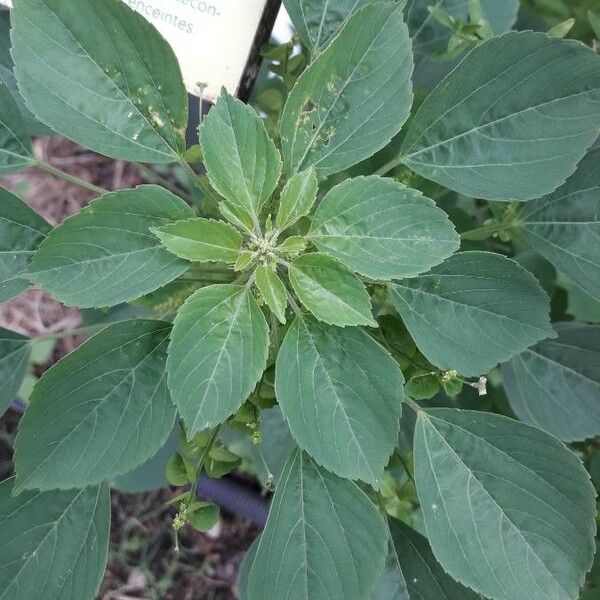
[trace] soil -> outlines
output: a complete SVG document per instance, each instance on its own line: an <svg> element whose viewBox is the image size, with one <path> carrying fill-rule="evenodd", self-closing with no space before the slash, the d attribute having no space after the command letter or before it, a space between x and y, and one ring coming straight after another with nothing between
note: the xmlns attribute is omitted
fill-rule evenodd
<svg viewBox="0 0 600 600"><path fill-rule="evenodd" d="M165 489L143 494L125 494L113 491L110 550L108 568L97 600L233 600L237 598L235 583L239 566L245 552L259 532L256 527L231 515L223 514L218 524L207 534L201 534L187 527L180 533L180 552L175 552L171 523L175 511L167 503L176 494L175 490ZM135 165L105 158L83 149L62 137L34 139L34 155L64 171L109 190L132 187L143 182ZM34 168L24 172L0 178L0 185L13 191L54 226L94 199L95 195ZM78 327L81 322L79 310L63 306L39 290L31 289L0 307L0 326L29 335L40 335ZM12 450L20 415L10 409L0 420L0 481L11 475ZM38 367L37 376L80 344L86 337L78 336L59 340L49 362Z"/></svg>

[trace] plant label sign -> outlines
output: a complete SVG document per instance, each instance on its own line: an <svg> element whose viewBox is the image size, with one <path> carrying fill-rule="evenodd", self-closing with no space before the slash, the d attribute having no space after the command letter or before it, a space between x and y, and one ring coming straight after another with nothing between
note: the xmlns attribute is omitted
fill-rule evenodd
<svg viewBox="0 0 600 600"><path fill-rule="evenodd" d="M172 47L178 59L188 92L195 95L200 93L198 83L203 90L202 95L205 100L215 102L223 86L230 92L245 99L254 81L258 67L258 51L270 31L280 4L279 0L121 0L127 5L143 16L155 26ZM3 4L12 7L12 0L0 0Z"/></svg>

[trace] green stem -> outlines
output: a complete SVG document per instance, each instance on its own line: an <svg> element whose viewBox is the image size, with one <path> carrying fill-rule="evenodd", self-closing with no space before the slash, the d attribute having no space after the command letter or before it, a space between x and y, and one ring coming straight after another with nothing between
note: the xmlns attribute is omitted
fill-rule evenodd
<svg viewBox="0 0 600 600"><path fill-rule="evenodd" d="M194 482L191 487L184 505L179 511L177 515L186 514L195 498L197 493L198 481L206 458L216 439L221 426L220 423L212 432L208 442L203 451L196 470ZM183 524L175 526L175 521L174 524L175 550L178 554L180 550L179 543L179 529Z"/></svg>
<svg viewBox="0 0 600 600"><path fill-rule="evenodd" d="M407 475L412 482L415 483L414 477L413 476L404 458L399 450L395 449L394 452L394 456L399 460L403 467Z"/></svg>
<svg viewBox="0 0 600 600"><path fill-rule="evenodd" d="M403 164L403 156L397 156L392 159L383 165L378 169L375 172L376 175L385 176L389 172L395 168Z"/></svg>
<svg viewBox="0 0 600 600"><path fill-rule="evenodd" d="M262 444L259 444L256 449L263 467L267 474L267 482L265 487L269 491L274 491L275 488L274 483L274 475L271 471L268 464L262 448Z"/></svg>
<svg viewBox="0 0 600 600"><path fill-rule="evenodd" d="M227 283L231 282L232 278L232 272L220 274L221 273L207 273L201 276L196 277L188 276L181 276L176 280L186 282L186 281L195 282L206 282Z"/></svg>
<svg viewBox="0 0 600 600"><path fill-rule="evenodd" d="M206 446L205 447L200 457L197 469L196 474L195 480L190 490L188 499L186 503L186 508L188 508L193 500L196 496L198 481L200 477L204 464L209 452L213 445L217 437L221 427L220 423L213 431Z"/></svg>
<svg viewBox="0 0 600 600"><path fill-rule="evenodd" d="M107 327L110 323L103 323L101 324L91 325L78 328L51 333L31 338L32 342L42 341L45 340L60 339L93 332L98 331Z"/></svg>
<svg viewBox="0 0 600 600"><path fill-rule="evenodd" d="M141 163L134 163L138 170L146 179L152 183L158 184L175 194L184 198L189 201L191 201L191 197L183 190L159 174L149 167Z"/></svg>
<svg viewBox="0 0 600 600"><path fill-rule="evenodd" d="M460 234L462 240L474 240L476 241L485 239L498 232L513 229L518 226L518 222L507 222L503 223L495 223L471 229Z"/></svg>
<svg viewBox="0 0 600 600"><path fill-rule="evenodd" d="M421 413L422 409L417 403L410 398L406 396L404 398L404 402L417 413Z"/></svg>
<svg viewBox="0 0 600 600"><path fill-rule="evenodd" d="M186 172L190 177L196 186L203 194L212 199L218 203L220 198L218 198L205 177L199 176L187 162L182 158L179 162L180 165Z"/></svg>
<svg viewBox="0 0 600 600"><path fill-rule="evenodd" d="M378 332L381 340L384 342L384 346L387 346L388 349L392 349L399 354L402 355L405 360L414 367L422 370L427 371L427 375L432 374L441 373L443 372L438 370L434 371L431 371L429 366L421 364L415 361L399 347L389 341L381 329Z"/></svg>
<svg viewBox="0 0 600 600"><path fill-rule="evenodd" d="M108 190L97 186L62 171L43 161L35 159L32 163L32 166L42 170L58 178L66 181L87 190L100 195L108 193Z"/></svg>
<svg viewBox="0 0 600 600"><path fill-rule="evenodd" d="M232 265L220 262L209 262L205 263L192 263L185 274L190 276L196 273L200 277L206 273L219 274L233 274L233 270Z"/></svg>
<svg viewBox="0 0 600 600"><path fill-rule="evenodd" d="M288 301L294 312L296 316L301 316L301 311L299 307L291 293L286 289L286 293Z"/></svg>
<svg viewBox="0 0 600 600"><path fill-rule="evenodd" d="M271 344L274 349L275 353L277 353L279 349L280 345L279 340L279 323L277 318L271 311L270 316L270 330Z"/></svg>

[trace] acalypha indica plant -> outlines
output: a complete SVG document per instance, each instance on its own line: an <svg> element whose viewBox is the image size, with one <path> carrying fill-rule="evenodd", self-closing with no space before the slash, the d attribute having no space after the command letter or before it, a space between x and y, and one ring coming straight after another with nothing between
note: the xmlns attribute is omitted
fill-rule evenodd
<svg viewBox="0 0 600 600"><path fill-rule="evenodd" d="M600 243L600 64L595 47L551 33L512 30L519 2L439 2L428 11L428 1L285 1L300 43L265 49L275 75L258 97L259 112L224 90L199 127L199 147L186 148L187 97L175 54L151 24L120 0L15 0L10 17L10 53L0 89L0 174L43 164L31 155L31 126L44 127L114 159L171 166L195 185L193 205L158 184L104 193L77 214L53 228L12 193L0 191L0 300L5 301L33 284L68 306L83 307L98 317L86 342L43 374L33 388L15 440L14 476L0 484L0 600L93 600L106 568L109 528L109 487L156 455L174 431L180 444L167 463L167 480L183 489L175 500L174 533L187 526L208 530L218 518L218 507L197 497L195 483L201 471L217 478L245 464L274 492L266 527L245 558L238 583L240 597L249 600L566 600L579 598L594 558L596 501L586 466L597 467L600 411ZM0 331L0 399L5 410L17 391L38 340Z"/></svg>

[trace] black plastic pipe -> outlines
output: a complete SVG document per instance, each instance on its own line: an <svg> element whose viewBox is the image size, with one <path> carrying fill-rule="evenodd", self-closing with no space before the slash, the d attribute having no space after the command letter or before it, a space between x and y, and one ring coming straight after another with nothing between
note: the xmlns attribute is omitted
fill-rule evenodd
<svg viewBox="0 0 600 600"><path fill-rule="evenodd" d="M202 473L198 481L197 494L202 499L211 501L230 513L243 517L262 528L266 522L269 510L269 504L267 500L255 491L232 477L227 477L220 479L213 479Z"/></svg>

